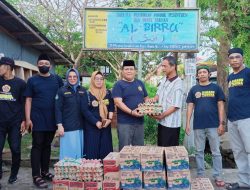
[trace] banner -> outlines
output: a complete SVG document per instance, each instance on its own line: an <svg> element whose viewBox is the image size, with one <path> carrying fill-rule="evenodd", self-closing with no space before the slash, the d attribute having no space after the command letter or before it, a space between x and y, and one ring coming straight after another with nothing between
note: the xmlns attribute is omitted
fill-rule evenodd
<svg viewBox="0 0 250 190"><path fill-rule="evenodd" d="M150 9L105 9L101 9L87 8L85 11L85 48L94 49L108 49L121 50L156 51L164 50L168 51L193 52L198 51L199 33L199 9L177 9L173 10L165 9L156 10Z"/></svg>

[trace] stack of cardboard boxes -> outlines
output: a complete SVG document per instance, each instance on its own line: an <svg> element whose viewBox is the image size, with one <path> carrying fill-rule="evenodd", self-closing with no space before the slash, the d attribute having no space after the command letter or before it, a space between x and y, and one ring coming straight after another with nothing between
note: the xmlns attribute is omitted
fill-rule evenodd
<svg viewBox="0 0 250 190"><path fill-rule="evenodd" d="M53 182L53 190L118 190L122 189L139 190L143 188L153 190L190 190L191 186L193 190L214 190L213 186L208 178L198 178L191 180L190 174L188 153L184 146L163 147L147 146L126 146L119 152L112 152L103 160L102 164L100 160L72 159L67 159L60 161L54 166L55 174L55 178Z"/></svg>
<svg viewBox="0 0 250 190"><path fill-rule="evenodd" d="M96 160L76 159L78 160L72 159L66 159L60 161L54 165L55 177L53 181L53 190L100 190L102 189L103 171L102 164L100 160Z"/></svg>
<svg viewBox="0 0 250 190"><path fill-rule="evenodd" d="M164 148L162 147L144 146L141 151L141 165L143 173L143 185L145 189L157 189L161 190L166 189L166 175L163 160L164 152Z"/></svg>
<svg viewBox="0 0 250 190"><path fill-rule="evenodd" d="M119 152L111 152L105 157L103 161L104 171L104 177L103 186L103 190L119 190L120 188L120 166L119 162L120 158Z"/></svg>
<svg viewBox="0 0 250 190"><path fill-rule="evenodd" d="M140 154L142 147L143 146L125 146L120 152L120 176L121 188L124 189L142 189L142 180L141 163L141 159Z"/></svg>
<svg viewBox="0 0 250 190"><path fill-rule="evenodd" d="M184 146L175 146L171 147L165 147L165 153L166 161L167 173L168 189L171 190L189 190L190 188L191 180L189 166L189 160L188 153Z"/></svg>

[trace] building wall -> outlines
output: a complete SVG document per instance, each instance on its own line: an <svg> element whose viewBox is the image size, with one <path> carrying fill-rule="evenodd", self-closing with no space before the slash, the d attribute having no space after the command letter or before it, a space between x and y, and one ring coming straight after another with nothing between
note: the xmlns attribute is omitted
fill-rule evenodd
<svg viewBox="0 0 250 190"><path fill-rule="evenodd" d="M36 63L37 59L41 52L38 51L29 47L25 46L21 44L16 40L11 37L7 34L0 30L0 55L5 55L3 56L9 57L15 60L16 64L15 71L14 70L15 75L25 80L26 80L31 76L37 73L38 71L36 65ZM52 74L54 71L54 65L52 62Z"/></svg>
<svg viewBox="0 0 250 190"><path fill-rule="evenodd" d="M2 54L3 52L5 56L13 58L15 60L21 60L32 64L36 64L37 57L39 56L40 52L28 47L22 45L16 40L12 38L8 35L3 32L0 31L0 51Z"/></svg>

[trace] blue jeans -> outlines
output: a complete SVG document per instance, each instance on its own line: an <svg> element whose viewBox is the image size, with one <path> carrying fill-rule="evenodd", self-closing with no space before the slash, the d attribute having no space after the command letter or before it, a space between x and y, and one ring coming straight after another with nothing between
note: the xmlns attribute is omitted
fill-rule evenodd
<svg viewBox="0 0 250 190"><path fill-rule="evenodd" d="M207 128L205 129L195 129L194 132L196 150L196 154L197 171L197 175L201 177L205 175L204 153L206 138L207 137L209 141L210 147L212 153L213 171L213 178L216 179L221 179L222 169L222 159L219 147L220 147L220 138L217 132L217 128Z"/></svg>

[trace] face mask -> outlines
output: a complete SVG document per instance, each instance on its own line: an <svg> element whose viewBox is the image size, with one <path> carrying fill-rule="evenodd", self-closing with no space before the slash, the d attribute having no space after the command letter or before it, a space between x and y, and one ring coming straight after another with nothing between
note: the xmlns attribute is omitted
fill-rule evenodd
<svg viewBox="0 0 250 190"><path fill-rule="evenodd" d="M49 72L50 67L46 66L39 66L38 68L40 73L45 74Z"/></svg>

